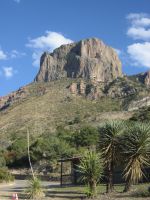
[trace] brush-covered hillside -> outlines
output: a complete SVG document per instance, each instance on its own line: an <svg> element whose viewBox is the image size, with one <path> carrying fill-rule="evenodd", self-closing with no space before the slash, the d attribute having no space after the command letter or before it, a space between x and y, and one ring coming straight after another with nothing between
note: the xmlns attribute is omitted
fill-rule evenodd
<svg viewBox="0 0 150 200"><path fill-rule="evenodd" d="M61 46L52 53L44 53L41 58L40 69L34 81L28 85L23 87L0 99L0 145L1 149L8 149L17 140L22 139L26 140L27 129L30 133L31 139L31 145L38 138L45 135L54 136L59 129L66 130L67 134L86 126L97 127L103 122L107 120L122 119L126 120L130 119L135 119L135 117L139 108L145 108L150 105L150 73L148 72L128 77L123 74L120 61L115 51L97 38L92 38L70 44Z"/></svg>

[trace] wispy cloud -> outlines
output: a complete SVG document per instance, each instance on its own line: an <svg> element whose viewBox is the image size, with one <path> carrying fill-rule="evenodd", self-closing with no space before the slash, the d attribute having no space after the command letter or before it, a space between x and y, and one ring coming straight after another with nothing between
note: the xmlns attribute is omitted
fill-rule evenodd
<svg viewBox="0 0 150 200"><path fill-rule="evenodd" d="M9 55L11 59L12 58L19 58L26 55L26 53L17 51L18 50L12 50Z"/></svg>
<svg viewBox="0 0 150 200"><path fill-rule="evenodd" d="M13 67L3 67L3 72L4 76L8 79L14 76L14 74L18 73L17 72L16 69L15 71Z"/></svg>
<svg viewBox="0 0 150 200"><path fill-rule="evenodd" d="M3 50L0 50L0 60L6 60L7 58L6 52L5 54Z"/></svg>
<svg viewBox="0 0 150 200"><path fill-rule="evenodd" d="M148 14L144 13L131 13L127 15L127 19L129 20L132 25L133 26L137 26L135 27L141 26L139 27L143 26L142 27L150 26L150 16Z"/></svg>
<svg viewBox="0 0 150 200"><path fill-rule="evenodd" d="M22 1L20 0L13 0L14 2L19 3Z"/></svg>
<svg viewBox="0 0 150 200"><path fill-rule="evenodd" d="M39 62L41 54L45 51L47 51L52 52L54 49L59 47L64 44L72 43L73 41L71 39L67 38L63 35L60 33L48 31L45 31L47 32L43 35L39 37L33 39L29 39L28 44L27 42L26 46L31 48L33 51L32 57L33 59L33 65L35 66L39 66Z"/></svg>

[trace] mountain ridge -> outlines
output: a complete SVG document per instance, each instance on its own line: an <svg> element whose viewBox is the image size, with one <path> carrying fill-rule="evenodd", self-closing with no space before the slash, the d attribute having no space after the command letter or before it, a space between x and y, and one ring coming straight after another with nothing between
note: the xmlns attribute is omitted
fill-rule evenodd
<svg viewBox="0 0 150 200"><path fill-rule="evenodd" d="M108 75L103 74L102 78L109 81L98 81L101 77L101 73L98 74L96 80L91 76L90 76L81 72L84 72L78 68L76 77L66 77L68 76L61 77L55 80L51 80L51 79L44 81L44 79L34 81L26 86L24 86L4 97L0 98L0 125L1 145L7 146L15 137L25 137L27 128L30 129L32 137L35 137L40 134L49 133L54 133L58 126L62 126L68 129L75 129L85 124L90 124L94 126L97 126L104 121L111 119L130 119L134 113L134 111L144 106L150 105L150 72L141 73L133 76L126 76L122 74L120 62L121 61L117 61L114 66L114 68L118 62L119 70L119 75L111 69L112 70L107 70ZM88 71L93 75L95 72L95 67L97 71L98 64L100 59L95 57L97 50L91 51L90 55L94 55L94 58L89 58L89 62L94 59L94 64L90 64L94 68L91 68L94 72ZM114 50L109 51L109 47L105 49L105 45L103 43L103 47L107 53L113 52L117 60L119 59ZM61 47L54 51L53 55L57 57L55 52L60 53ZM83 57L83 52L79 60L85 61L86 57ZM108 58L109 62L108 69L109 69L112 58ZM102 64L102 69L105 70L105 69ZM105 57L105 54L103 60L106 61ZM65 56L63 52L61 56ZM117 74L112 75L113 72ZM89 49L91 49L90 45Z"/></svg>

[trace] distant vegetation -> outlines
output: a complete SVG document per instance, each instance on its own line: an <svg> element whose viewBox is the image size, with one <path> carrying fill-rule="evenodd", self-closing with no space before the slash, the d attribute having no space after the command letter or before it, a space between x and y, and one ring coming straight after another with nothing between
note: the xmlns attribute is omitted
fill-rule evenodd
<svg viewBox="0 0 150 200"><path fill-rule="evenodd" d="M142 108L136 111L130 119L131 121L135 121L148 122L150 121L150 107L145 107L143 108Z"/></svg>
<svg viewBox="0 0 150 200"><path fill-rule="evenodd" d="M0 183L5 182L7 183L8 182L14 181L14 178L9 171L5 168L0 168Z"/></svg>

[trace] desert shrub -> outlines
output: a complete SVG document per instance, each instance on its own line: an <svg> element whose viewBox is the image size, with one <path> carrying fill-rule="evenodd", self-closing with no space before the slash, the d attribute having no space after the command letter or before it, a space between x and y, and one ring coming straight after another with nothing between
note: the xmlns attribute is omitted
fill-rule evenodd
<svg viewBox="0 0 150 200"><path fill-rule="evenodd" d="M0 168L7 166L6 165L6 161L4 155L4 153L0 152Z"/></svg>
<svg viewBox="0 0 150 200"><path fill-rule="evenodd" d="M83 127L79 130L74 133L74 144L78 147L83 146L81 147L86 146L92 146L97 144L98 138L98 132L96 128L90 126L86 126L84 127Z"/></svg>
<svg viewBox="0 0 150 200"><path fill-rule="evenodd" d="M138 198L139 197L150 197L150 188L147 187L149 186L140 186L142 187L138 188L139 189L131 193L133 194L130 194L134 197Z"/></svg>
<svg viewBox="0 0 150 200"><path fill-rule="evenodd" d="M68 121L68 125L72 125L80 123L82 121L80 115L76 115L78 116L75 116L73 120Z"/></svg>
<svg viewBox="0 0 150 200"><path fill-rule="evenodd" d="M33 161L38 161L42 159L48 160L52 160L62 157L60 156L66 157L71 156L73 154L74 150L67 142L58 138L54 136L49 136L45 137L42 137L38 138L36 142L31 146L31 156Z"/></svg>
<svg viewBox="0 0 150 200"><path fill-rule="evenodd" d="M140 109L134 113L132 117L129 119L132 121L137 121L146 122L144 121L149 122L150 118L150 107L146 108L144 108Z"/></svg>
<svg viewBox="0 0 150 200"><path fill-rule="evenodd" d="M14 180L14 178L9 171L5 168L0 168L0 183L5 182L9 182Z"/></svg>
<svg viewBox="0 0 150 200"><path fill-rule="evenodd" d="M42 188L40 180L36 177L31 179L30 179L28 183L29 187L28 191L27 189L27 194L28 198L36 200L36 199L38 200L43 197L45 196L43 191Z"/></svg>
<svg viewBox="0 0 150 200"><path fill-rule="evenodd" d="M11 143L13 144L9 146L6 153L5 152L5 156L7 163L8 166L17 166L28 165L27 148L27 140L23 138L15 140L15 142Z"/></svg>
<svg viewBox="0 0 150 200"><path fill-rule="evenodd" d="M60 138L58 139L61 140L62 142L62 140L66 142L71 145L73 145L73 131L64 129L64 127L60 127L62 126L58 127L57 126L56 137Z"/></svg>

